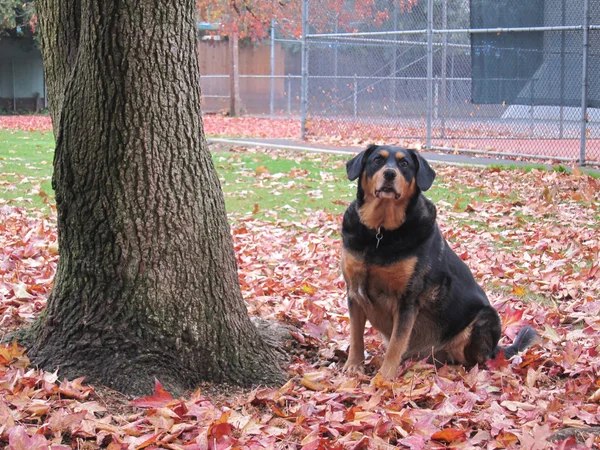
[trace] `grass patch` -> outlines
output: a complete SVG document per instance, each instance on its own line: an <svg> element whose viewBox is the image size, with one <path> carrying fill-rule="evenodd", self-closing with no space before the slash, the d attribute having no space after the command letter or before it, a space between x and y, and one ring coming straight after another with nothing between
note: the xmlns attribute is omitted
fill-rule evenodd
<svg viewBox="0 0 600 450"><path fill-rule="evenodd" d="M264 219L296 219L312 210L325 210L332 213L342 212L354 196L355 186L345 178L345 158L318 154L307 155L298 153L274 151L272 153L254 152L214 152L213 158L224 192L227 210L232 214L249 215ZM52 133L43 133L0 130L0 205L5 204L49 212L49 204L54 204L54 193L51 186L54 139Z"/></svg>
<svg viewBox="0 0 600 450"><path fill-rule="evenodd" d="M544 294L531 292L527 287L523 286L518 287L525 292L521 295L517 295L513 288L503 285L496 281L491 281L485 284L486 294L491 298L496 297L504 299L513 297L518 299L525 304L538 304L550 307L556 306L555 300L550 293Z"/></svg>
<svg viewBox="0 0 600 450"><path fill-rule="evenodd" d="M223 188L227 210L230 214L270 220L301 220L314 211L319 210L334 214L342 213L355 196L356 184L347 180L345 170L346 156L300 153L279 150L231 152L228 146L214 146L213 159ZM40 210L48 212L54 196L51 183L54 142L52 133L10 131L2 130L0 134L0 203ZM500 199L480 188L457 183L438 174L435 184L426 194L434 203L445 202L458 211L464 211L471 202L483 203L490 201L510 202L518 198L518 192L513 192L505 198ZM476 218L464 218L477 228L484 225ZM515 165L516 170L530 170Z"/></svg>
<svg viewBox="0 0 600 450"><path fill-rule="evenodd" d="M295 219L306 216L307 212L314 210L323 210L333 213L342 212L355 195L355 187L345 177L345 159L335 156L274 151L269 153L247 152L241 153L221 152L213 153L213 157L224 192L227 210L231 213L251 216L263 219Z"/></svg>
<svg viewBox="0 0 600 450"><path fill-rule="evenodd" d="M39 133L35 132L5 131L0 131L0 192L0 204L8 204L41 210L49 211L49 202L53 203L54 193L51 186L52 166L54 151L54 138L52 132Z"/></svg>
<svg viewBox="0 0 600 450"><path fill-rule="evenodd" d="M542 164L533 164L524 166L515 164L491 164L490 167L491 169L508 170L513 170L522 171L528 173L534 170L541 170L545 171L552 170L552 168Z"/></svg>
<svg viewBox="0 0 600 450"><path fill-rule="evenodd" d="M550 165L538 164L519 165L515 164L492 164L489 168L503 170L514 170L529 173L534 170L553 171L560 173L572 173L572 167L563 165L562 164L549 166ZM596 169L590 169L577 166L580 172L596 179L600 178L600 171Z"/></svg>

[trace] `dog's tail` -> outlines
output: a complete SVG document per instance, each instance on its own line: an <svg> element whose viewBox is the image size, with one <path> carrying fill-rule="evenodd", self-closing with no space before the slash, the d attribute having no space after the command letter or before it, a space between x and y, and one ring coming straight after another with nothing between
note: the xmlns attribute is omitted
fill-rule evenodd
<svg viewBox="0 0 600 450"><path fill-rule="evenodd" d="M497 346L494 352L493 358L494 356L495 358L499 351L502 350L506 361L530 346L535 344L539 342L540 338L539 334L530 326L526 326L520 330L515 339L512 345L503 347L501 346Z"/></svg>

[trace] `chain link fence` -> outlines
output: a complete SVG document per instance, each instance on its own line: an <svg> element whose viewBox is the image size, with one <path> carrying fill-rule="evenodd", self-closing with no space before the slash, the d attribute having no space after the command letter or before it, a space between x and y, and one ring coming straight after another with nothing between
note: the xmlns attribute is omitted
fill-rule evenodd
<svg viewBox="0 0 600 450"><path fill-rule="evenodd" d="M511 0L421 0L412 3L391 1L387 3L388 20L374 26L372 19L356 20L353 32L335 32L335 18L327 32L312 33L311 17L323 17L322 2L310 2L307 29L308 64L305 135L334 135L347 138L381 140L442 150L529 157L595 164L600 158L600 104L596 104L600 63L600 2L595 0L533 0L526 2Z"/></svg>
<svg viewBox="0 0 600 450"><path fill-rule="evenodd" d="M273 32L274 39L262 46L270 51L270 61L259 75L240 72L241 97L246 113L297 117L302 120L303 137L334 137L347 142L383 142L416 145L436 150L597 164L600 160L600 0L381 0L377 2L378 14L357 16L350 21L327 2L303 0L304 4L303 24L305 32L302 41L286 39ZM264 90L257 94L251 83L243 84L244 79L262 83ZM225 74L220 96L228 97L228 78ZM206 100L212 93L203 85ZM352 7L352 2L345 2L345 8Z"/></svg>

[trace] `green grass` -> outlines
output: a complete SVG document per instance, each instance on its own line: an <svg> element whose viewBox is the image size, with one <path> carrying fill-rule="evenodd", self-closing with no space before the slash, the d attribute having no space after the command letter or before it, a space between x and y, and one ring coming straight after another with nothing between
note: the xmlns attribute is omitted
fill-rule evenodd
<svg viewBox="0 0 600 450"><path fill-rule="evenodd" d="M228 212L252 216L264 219L283 219L294 220L306 216L306 210L323 210L333 213L342 212L355 195L355 186L345 178L345 158L312 154L305 155L288 153L283 156L281 152L265 153L241 153L217 152L212 155L223 188Z"/></svg>
<svg viewBox="0 0 600 450"><path fill-rule="evenodd" d="M346 179L345 164L348 157L307 153L301 154L287 153L282 157L281 152L267 153L233 153L225 152L213 154L214 159L224 191L228 211L265 219L295 219L306 216L306 211L315 210L323 210L333 213L342 213L356 195L356 182L351 182ZM444 182L439 176L434 186L426 195L434 202L442 200L464 210L473 200L482 202L490 199L482 194L482 189ZM473 225L480 225L477 221L473 221Z"/></svg>
<svg viewBox="0 0 600 450"><path fill-rule="evenodd" d="M515 170L522 171L527 174L533 170L554 171L561 173L569 173L572 171L571 167L563 165L556 165L550 166L542 164L529 164L524 166L515 164L493 164L489 167L502 170ZM578 167L580 172L588 175L593 178L600 178L600 172L596 169L591 169Z"/></svg>
<svg viewBox="0 0 600 450"><path fill-rule="evenodd" d="M48 197L53 204L53 191L51 185L52 165L54 150L54 138L51 132L41 133L0 131L0 205L6 203L29 208L49 211Z"/></svg>
<svg viewBox="0 0 600 450"><path fill-rule="evenodd" d="M335 214L341 213L355 196L356 184L347 180L345 172L345 163L348 157L342 156L275 151L261 152L244 152L214 151L213 158L224 192L227 210L230 214L270 220L303 220L311 211L322 210ZM54 142L52 133L0 131L0 205L8 204L49 212L49 204L54 203L51 183ZM500 201L506 202L518 199L517 191L502 199L490 197L483 189L462 185L438 176L433 187L427 194L434 202L444 201L458 210L464 210L472 202ZM466 224L476 227L485 226L474 217L464 219ZM529 170L514 166L515 170Z"/></svg>
<svg viewBox="0 0 600 450"><path fill-rule="evenodd" d="M355 188L345 177L345 158L319 155L306 155L287 153L282 157L280 152L262 153L214 152L213 157L223 188L228 212L241 215L251 215L258 218L295 220L306 215L306 210L325 210L333 213L342 212L354 196ZM53 204L54 193L51 186L54 139L52 133L0 131L0 205L6 204L49 212L48 203Z"/></svg>
<svg viewBox="0 0 600 450"><path fill-rule="evenodd" d="M524 173L528 173L534 170L550 170L549 167L542 164L535 164L524 166L519 165L515 164L493 164L489 166L491 169L510 170L520 170L526 172Z"/></svg>
<svg viewBox="0 0 600 450"><path fill-rule="evenodd" d="M347 180L345 170L346 157L342 156L285 152L227 152L213 152L213 158L224 192L227 211L235 215L248 216L270 220L302 220L309 211L322 210L335 214L343 212L355 196L356 184ZM51 183L54 142L52 133L18 132L0 131L0 203L40 210L49 211L46 193L53 204L53 193ZM457 186L447 187L443 185L430 190L427 194L435 201L442 199L451 203L458 203L464 208L470 201L473 193L479 191Z"/></svg>
<svg viewBox="0 0 600 450"><path fill-rule="evenodd" d="M552 297L552 296L531 292L527 287L521 286L524 290L524 294L519 296L514 292L512 288L502 284L497 281L490 281L485 286L487 294L491 297L496 296L502 298L516 297L525 304L537 303L549 307L556 306L555 302Z"/></svg>

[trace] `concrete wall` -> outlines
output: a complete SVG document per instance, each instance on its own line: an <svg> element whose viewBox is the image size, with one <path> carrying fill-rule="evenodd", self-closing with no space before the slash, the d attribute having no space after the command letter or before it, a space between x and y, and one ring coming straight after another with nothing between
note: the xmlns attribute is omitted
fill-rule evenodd
<svg viewBox="0 0 600 450"><path fill-rule="evenodd" d="M42 58L40 52L31 39L19 39L1 38L0 43L0 107L12 111L15 102L17 110L35 110L44 106L44 98L45 94Z"/></svg>

